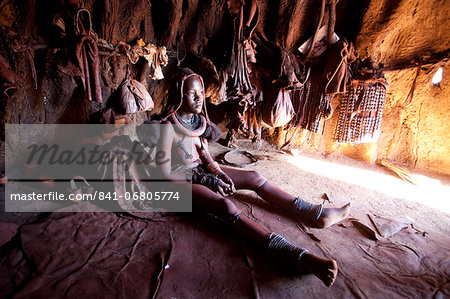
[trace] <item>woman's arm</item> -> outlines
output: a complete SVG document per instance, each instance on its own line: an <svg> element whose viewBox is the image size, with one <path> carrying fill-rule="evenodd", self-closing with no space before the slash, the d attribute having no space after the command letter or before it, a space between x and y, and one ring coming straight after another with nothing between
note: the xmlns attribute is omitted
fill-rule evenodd
<svg viewBox="0 0 450 299"><path fill-rule="evenodd" d="M220 180L219 187L220 187L218 191L223 195L229 195L233 194L236 190L233 182L230 177L223 172L218 163L214 161L209 152L207 140L201 137L201 147L199 151L199 154L203 164L204 164L210 173L217 175ZM222 184L222 182L225 183L226 184Z"/></svg>
<svg viewBox="0 0 450 299"><path fill-rule="evenodd" d="M187 174L176 172L172 172L172 145L175 137L175 133L171 124L169 123L163 123L160 127L160 136L158 141L156 155L160 155L156 162L158 168L163 178L172 181L187 181Z"/></svg>

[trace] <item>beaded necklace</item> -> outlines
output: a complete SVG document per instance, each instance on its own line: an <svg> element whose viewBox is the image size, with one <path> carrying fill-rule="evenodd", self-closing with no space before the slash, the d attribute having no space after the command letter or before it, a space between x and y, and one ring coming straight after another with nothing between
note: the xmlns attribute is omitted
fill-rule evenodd
<svg viewBox="0 0 450 299"><path fill-rule="evenodd" d="M188 124L185 122L175 113L175 114L170 115L171 121L175 126L176 129L184 135L192 137L198 137L204 133L206 128L206 120L203 116L198 114L194 114L193 119L194 117L193 122L192 124Z"/></svg>
<svg viewBox="0 0 450 299"><path fill-rule="evenodd" d="M190 130L194 130L199 127L201 120L198 114L193 114L189 120L186 120L181 117L177 112L175 115L178 121L186 128Z"/></svg>

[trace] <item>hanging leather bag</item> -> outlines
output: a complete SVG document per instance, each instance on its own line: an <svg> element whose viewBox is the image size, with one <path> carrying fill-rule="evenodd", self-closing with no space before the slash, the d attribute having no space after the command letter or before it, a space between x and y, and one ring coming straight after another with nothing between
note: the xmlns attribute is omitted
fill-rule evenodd
<svg viewBox="0 0 450 299"><path fill-rule="evenodd" d="M284 89L279 89L277 93L269 92L269 96L264 96L265 104L263 107L262 118L265 124L271 127L279 127L287 124L292 118L295 112L294 111L289 91L287 91Z"/></svg>
<svg viewBox="0 0 450 299"><path fill-rule="evenodd" d="M120 97L119 108L119 113L124 114L133 114L138 112L151 110L155 107L152 99L146 88L143 84L136 80L132 79L129 76L121 85L119 88Z"/></svg>

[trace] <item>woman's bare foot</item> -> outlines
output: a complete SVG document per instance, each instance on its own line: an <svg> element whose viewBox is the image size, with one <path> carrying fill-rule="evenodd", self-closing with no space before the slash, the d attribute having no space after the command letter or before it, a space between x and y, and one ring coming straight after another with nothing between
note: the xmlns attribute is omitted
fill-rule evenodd
<svg viewBox="0 0 450 299"><path fill-rule="evenodd" d="M313 274L323 282L326 286L330 287L334 282L337 276L338 270L337 261L330 259L321 258L312 254L304 253L300 259L300 264L303 269Z"/></svg>
<svg viewBox="0 0 450 299"><path fill-rule="evenodd" d="M322 212L319 218L316 222L317 226L320 228L326 228L336 223L341 221L347 217L349 213L350 209L350 203L349 203L339 208L323 208Z"/></svg>

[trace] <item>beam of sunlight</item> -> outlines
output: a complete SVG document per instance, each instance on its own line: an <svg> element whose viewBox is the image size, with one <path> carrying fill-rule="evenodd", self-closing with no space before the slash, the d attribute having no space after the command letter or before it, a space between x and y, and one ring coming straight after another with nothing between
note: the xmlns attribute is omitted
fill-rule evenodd
<svg viewBox="0 0 450 299"><path fill-rule="evenodd" d="M420 175L414 175L414 178L418 181L417 185L410 184L393 175L384 174L374 171L339 164L327 161L323 161L301 156L296 156L292 157L286 157L288 162L305 171L347 183L371 189L395 198L400 198L420 203L440 210L450 214L450 186L442 185L439 180L433 179Z"/></svg>
<svg viewBox="0 0 450 299"><path fill-rule="evenodd" d="M443 71L442 67L439 67L435 74L434 75L431 82L432 85L439 85L442 80Z"/></svg>

